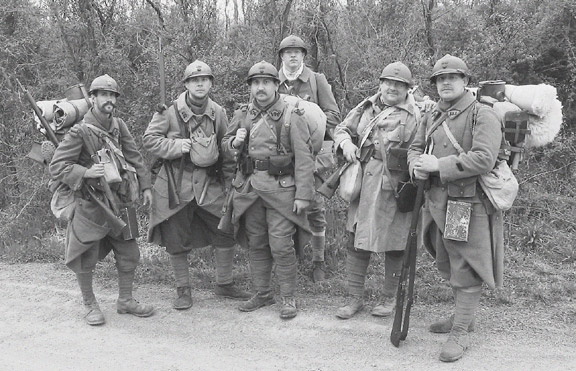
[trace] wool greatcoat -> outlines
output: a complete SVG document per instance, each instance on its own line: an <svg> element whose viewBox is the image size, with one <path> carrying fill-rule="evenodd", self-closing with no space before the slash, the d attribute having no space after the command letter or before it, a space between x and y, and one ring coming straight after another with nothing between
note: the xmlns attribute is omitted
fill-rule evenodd
<svg viewBox="0 0 576 371"><path fill-rule="evenodd" d="M178 119L179 115L184 125L188 126L187 133L200 122L199 130L203 131L206 136L216 134L219 149L228 125L228 120L224 109L209 98L204 113L196 116L185 101L187 92L183 92L176 100L176 105L172 105L166 110L161 113L155 113L145 132L143 139L144 148L154 156L168 160L173 172L176 182L178 182L180 159L185 156L184 168L179 195L180 204L173 209L169 209L168 194L168 182L164 165L156 178L153 188L153 198L148 236L148 241L165 246L159 226L163 222L184 208L192 201L199 202L205 183L209 182L204 201L197 206L219 218L225 198L226 185L224 179L230 179L235 166L231 159L222 161L222 177L209 177L207 168L197 167L191 162L189 153L183 154L181 150L185 132ZM194 224L189 227L198 230L193 230L194 239L190 242L191 246L181 246L185 250L204 247L211 243L211 238L205 235L208 231ZM168 251L173 254L182 251Z"/></svg>
<svg viewBox="0 0 576 371"><path fill-rule="evenodd" d="M439 162L439 172L430 174L430 189L426 192L425 203L422 210L422 229L423 243L436 259L437 267L444 278L449 279L452 286L458 288L477 286L484 282L491 288L500 287L502 283L503 271L503 221L501 212L494 209L479 186L478 175L489 171L495 166L501 142L501 124L496 114L490 107L477 103L473 95L467 90L462 97L450 106L440 102L435 109L427 113L409 150L409 160L411 172L413 163L425 150L429 139L428 152L437 157ZM472 203L472 213L468 235L468 242L453 241L443 238L448 199ZM450 130L465 152L461 154L454 148L441 125L430 134L433 124L443 113L447 114L446 122Z"/></svg>
<svg viewBox="0 0 576 371"><path fill-rule="evenodd" d="M72 220L68 223L65 256L65 264L76 272L88 271L94 268L98 258L104 258L113 248L119 270L128 271L136 268L139 258L139 252L135 239L125 241L120 237L111 235L111 230L107 223L103 212L84 190L83 186L87 183L95 189L97 195L102 195L102 189L96 179L84 179L85 172L94 163L86 147L84 133L90 136L95 151L106 148L106 144L102 137L83 124L90 124L108 133L117 148L121 150L127 163L135 168L140 188L140 192L151 187L150 175L144 164L143 158L138 149L133 137L122 119L114 118L106 126L102 122L110 119L104 118L98 118L92 108L84 117L82 121L71 128L55 151L49 170L54 180L64 183L76 194L75 211ZM122 190L126 188L114 183L111 187L117 202L129 202ZM87 130L81 131L79 126L83 126Z"/></svg>
<svg viewBox="0 0 576 371"><path fill-rule="evenodd" d="M357 137L359 142L366 133L372 120L376 120L367 140L364 145L374 145L375 155L362 165L363 176L360 194L358 198L352 201L348 210L346 227L348 231L355 233L354 248L374 252L380 252L404 250L409 231L412 212L402 213L398 211L393 191L400 180L407 180L408 174L396 171L386 172L384 168L388 154L391 148L407 148L415 134L418 126L419 115L412 96L408 95L405 101L393 107L393 111L385 116L377 103L380 99L380 92L373 96L364 100L350 112L343 122L337 126L334 135L336 148L340 150L343 142Z"/></svg>
<svg viewBox="0 0 576 371"><path fill-rule="evenodd" d="M285 116L292 107L286 104L282 99L278 99L266 112L260 110L252 103L236 111L222 143L223 152L233 158L239 158L240 152L231 146L238 128L246 128L248 132L245 143L247 155L254 159L265 160L270 156L277 155L276 136L277 130L275 125L282 125L281 129L280 142L287 153L293 157L294 173L280 176L273 176L264 171L257 170L249 176L244 176L240 171L236 171L232 184L233 189L232 202L232 222L235 226L236 232L241 231L240 225L242 216L259 197L284 217L299 227L298 241L304 246L310 238L310 229L305 212L298 215L293 211L294 199L313 201L315 192L314 183L314 159L310 134L308 126L304 120L302 109L295 109L290 116L290 122L285 122Z"/></svg>

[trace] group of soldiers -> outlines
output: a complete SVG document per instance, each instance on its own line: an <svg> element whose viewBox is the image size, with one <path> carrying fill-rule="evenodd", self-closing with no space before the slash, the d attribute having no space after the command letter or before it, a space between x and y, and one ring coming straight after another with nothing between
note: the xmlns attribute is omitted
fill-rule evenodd
<svg viewBox="0 0 576 371"><path fill-rule="evenodd" d="M215 295L242 300L237 309L247 313L277 302L271 280L273 268L279 289L280 317L287 320L297 315L297 250L311 240L314 282L325 280L324 264L326 223L323 199L316 191L321 181L310 126L303 108L297 108L282 98L289 94L317 104L326 115L326 141L333 141L333 150L351 164L361 160L362 180L359 196L349 204L346 270L350 298L336 313L337 318L349 319L362 309L365 280L371 253L384 253L385 277L382 300L370 311L374 316L387 317L394 313L395 299L412 212L399 211L396 203L398 182L413 179L427 180L426 202L421 212L424 244L434 254L441 276L448 280L454 291L455 307L453 315L430 326L431 332L451 334L441 350L440 359L447 362L459 359L468 345L468 333L473 329L483 281L491 288L501 285L501 262L494 262L494 249L502 249L502 214L489 206L477 184L477 177L494 167L501 138L500 123L491 108L475 105L475 98L465 89L471 76L464 61L448 54L434 65L430 81L437 86L440 102L422 113L410 91L413 81L411 70L401 62L390 63L381 71L379 92L359 103L341 122L340 111L325 76L310 70L303 62L308 50L300 37L290 35L281 42L278 52L283 64L279 70L264 60L251 67L246 78L251 100L236 111L230 123L223 108L208 96L215 78L209 65L198 60L187 66L182 81L186 89L166 110L155 113L143 136L143 146L149 154L163 161L153 186L151 176L124 121L113 115L119 93L118 84L107 74L94 79L89 92L93 105L82 121L73 126L55 152L50 168L52 178L67 185L76 194L75 212L67 227L66 263L76 274L86 309L85 320L91 326L106 322L92 289L92 275L98 259L114 251L119 280L118 313L146 317L153 314L154 307L137 302L132 295L134 273L140 257L136 241L115 235L97 203L129 204L134 201L127 190L134 189L134 180L151 212L148 240L167 248L176 283L175 309L184 310L193 306L188 258L191 249L213 246L216 265ZM113 200L100 191L107 170L86 148L89 139L95 147L109 149L122 174L131 171L136 177L122 177L122 182L111 184ZM470 208L465 242L444 236L447 210L453 201L465 202ZM248 247L253 292L242 291L233 281L233 259L237 242ZM387 167L393 149L405 149L409 172ZM461 154L449 141L444 122L465 151ZM223 228L223 209L229 216L233 228ZM170 193L175 190L180 200L175 206L170 200ZM87 185L97 192L86 192Z"/></svg>

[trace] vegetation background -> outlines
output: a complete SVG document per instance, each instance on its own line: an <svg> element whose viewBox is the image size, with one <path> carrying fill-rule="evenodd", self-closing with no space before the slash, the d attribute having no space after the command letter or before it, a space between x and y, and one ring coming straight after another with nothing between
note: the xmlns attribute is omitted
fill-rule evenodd
<svg viewBox="0 0 576 371"><path fill-rule="evenodd" d="M277 46L287 34L298 34L310 45L306 63L327 76L343 113L377 90L379 72L386 64L400 59L409 65L420 88L434 99L436 93L427 80L434 62L447 52L464 58L474 74L473 84L482 80L501 79L513 84L547 83L557 87L565 118L562 131L554 143L528 153L517 175L522 186L514 208L506 214L506 288L490 293L487 300L494 305L530 305L557 306L559 320L576 323L574 300L576 289L576 84L576 0L167 0L3 0L0 9L0 260L11 262L45 261L62 263L65 225L57 221L49 211L48 175L45 168L25 157L33 142L44 139L34 128L32 111L14 82L17 77L37 100L62 98L67 87L80 83L88 85L94 77L107 72L119 82L122 91L117 114L125 119L139 141L160 98L157 58L159 35L164 39L168 98L173 99L184 89L180 81L185 65L199 58L210 64L216 76L212 97L231 113L235 105L248 100L245 77L250 65L263 59L278 64ZM329 202L328 257L330 280L314 286L307 277L309 260L302 262L300 282L304 293L345 294L343 258L345 204L335 198ZM451 292L436 274L431 258L423 252L419 260L417 294L419 301L431 303L451 299ZM172 283L166 252L141 240L144 264L140 270L140 279ZM192 253L190 259L198 286L210 287L214 276L212 254L206 249ZM371 265L367 293L372 299L378 296L383 278L383 263L378 256ZM238 281L248 286L246 252L238 250ZM113 274L113 263L107 259L100 274ZM148 218L144 209L140 210L143 236Z"/></svg>

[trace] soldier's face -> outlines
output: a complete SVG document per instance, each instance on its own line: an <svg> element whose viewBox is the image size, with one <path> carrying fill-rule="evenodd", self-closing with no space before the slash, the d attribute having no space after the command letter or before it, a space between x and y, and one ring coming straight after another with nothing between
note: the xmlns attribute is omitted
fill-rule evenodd
<svg viewBox="0 0 576 371"><path fill-rule="evenodd" d="M185 86L191 96L197 99L203 99L209 92L212 86L212 79L207 76L200 76L196 77L193 77L185 81Z"/></svg>
<svg viewBox="0 0 576 371"><path fill-rule="evenodd" d="M94 106L101 112L105 114L111 114L116 106L116 101L117 97L116 93L110 91L102 90L97 90L93 96L92 101Z"/></svg>
<svg viewBox="0 0 576 371"><path fill-rule="evenodd" d="M283 63L289 71L294 72L300 67L303 62L305 54L302 49L298 48L287 48L282 51L281 58Z"/></svg>
<svg viewBox="0 0 576 371"><path fill-rule="evenodd" d="M250 86L252 95L261 106L265 106L269 104L273 101L275 97L275 93L278 87L278 82L271 78L260 77L256 77L251 79Z"/></svg>
<svg viewBox="0 0 576 371"><path fill-rule="evenodd" d="M381 98L384 103L391 106L399 104L405 101L408 91L409 87L406 83L399 81L388 79L382 79L380 83L380 88Z"/></svg>
<svg viewBox="0 0 576 371"><path fill-rule="evenodd" d="M462 96L468 83L468 79L469 78L457 73L446 73L448 74L443 74L436 77L436 85L438 93L441 99L446 102L450 102Z"/></svg>

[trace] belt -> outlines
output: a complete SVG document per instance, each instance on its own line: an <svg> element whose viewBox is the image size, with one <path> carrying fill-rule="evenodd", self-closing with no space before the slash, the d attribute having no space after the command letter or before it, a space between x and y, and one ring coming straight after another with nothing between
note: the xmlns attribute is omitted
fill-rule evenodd
<svg viewBox="0 0 576 371"><path fill-rule="evenodd" d="M255 170L266 171L269 169L269 161L268 159L264 160L254 159L253 162L254 168Z"/></svg>

